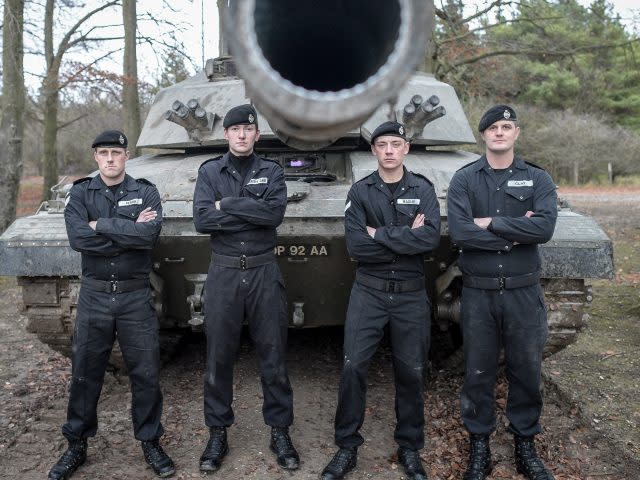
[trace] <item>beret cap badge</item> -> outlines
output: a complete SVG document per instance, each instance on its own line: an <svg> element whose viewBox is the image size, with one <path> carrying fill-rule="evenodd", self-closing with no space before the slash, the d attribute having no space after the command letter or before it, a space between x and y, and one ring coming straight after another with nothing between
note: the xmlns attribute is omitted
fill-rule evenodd
<svg viewBox="0 0 640 480"><path fill-rule="evenodd" d="M119 140L120 144L124 145L125 141L124 137L122 136L124 135L120 135L119 138Z"/></svg>
<svg viewBox="0 0 640 480"><path fill-rule="evenodd" d="M406 140L405 135L406 131L404 126L398 122L394 121L387 121L378 126L373 132L371 136L371 143L373 143L378 137L387 135L399 137Z"/></svg>
<svg viewBox="0 0 640 480"><path fill-rule="evenodd" d="M517 116L515 110L511 106L502 104L494 106L489 109L483 114L478 126L478 131L483 132L494 123L502 120L507 121L517 121Z"/></svg>
<svg viewBox="0 0 640 480"><path fill-rule="evenodd" d="M253 114L249 114L248 119L249 123L253 123L255 119L254 115Z"/></svg>

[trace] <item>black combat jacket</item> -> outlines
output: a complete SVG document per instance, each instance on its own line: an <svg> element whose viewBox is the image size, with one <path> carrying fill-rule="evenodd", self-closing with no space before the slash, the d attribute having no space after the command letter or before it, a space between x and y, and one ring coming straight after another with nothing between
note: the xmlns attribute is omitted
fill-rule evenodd
<svg viewBox="0 0 640 480"><path fill-rule="evenodd" d="M552 237L557 217L557 201L556 186L546 171L517 157L498 183L486 157L481 158L457 171L452 178L448 191L448 226L452 241L461 248L459 265L463 274L498 278L538 272L541 266L537 245L548 241ZM476 226L473 218L492 217L490 231ZM527 211L533 211L534 215L529 218L525 216Z"/></svg>
<svg viewBox="0 0 640 480"><path fill-rule="evenodd" d="M84 178L75 182L69 194L64 213L67 232L71 248L82 254L82 275L88 278L103 280L124 280L148 277L151 269L151 251L160 233L162 222L162 207L160 197L156 187L145 179L135 179L127 174L123 182L115 193L111 192L98 173L94 178ZM148 207L157 212L157 218L151 222L136 223L140 211ZM89 225L89 221L97 221L95 232Z"/></svg>
<svg viewBox="0 0 640 480"><path fill-rule="evenodd" d="M203 162L199 170L194 195L193 215L195 227L198 232L211 234L211 246L215 253L231 256L252 256L270 252L276 245L276 227L282 223L287 203L287 191L282 167L276 162L262 158L253 153L252 164L244 180L231 164L228 153L223 156ZM215 201L221 201L220 210L215 209Z"/></svg>
<svg viewBox="0 0 640 480"><path fill-rule="evenodd" d="M423 254L436 248L440 240L440 211L433 185L423 176L410 172L404 167L404 174L393 195L380 177L377 171L354 184L348 194L345 209L345 234L347 246L350 256L358 262L358 271L384 279L406 280L424 276L424 261ZM422 212L425 216L424 226L416 229L411 229L415 216ZM376 228L374 239L367 232L366 226Z"/></svg>

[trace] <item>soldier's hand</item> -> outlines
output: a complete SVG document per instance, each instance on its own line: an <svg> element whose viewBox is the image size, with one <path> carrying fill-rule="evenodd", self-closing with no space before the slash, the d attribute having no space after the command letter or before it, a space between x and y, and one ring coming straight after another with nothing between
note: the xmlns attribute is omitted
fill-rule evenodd
<svg viewBox="0 0 640 480"><path fill-rule="evenodd" d="M220 204L222 202L218 201L215 201L215 206L216 210L220 210L221 209Z"/></svg>
<svg viewBox="0 0 640 480"><path fill-rule="evenodd" d="M482 217L480 218L474 218L474 223L481 228L486 229L492 221L492 217Z"/></svg>
<svg viewBox="0 0 640 480"><path fill-rule="evenodd" d="M136 221L138 223L143 223L148 222L154 220L157 216L157 212L153 210L151 210L151 207L148 207L143 210L140 213Z"/></svg>
<svg viewBox="0 0 640 480"><path fill-rule="evenodd" d="M90 229L91 227L94 231L96 229L97 221L90 221L89 223Z"/></svg>
<svg viewBox="0 0 640 480"><path fill-rule="evenodd" d="M529 218L534 215L534 212L532 211L527 211L525 214L526 217Z"/></svg>
<svg viewBox="0 0 640 480"><path fill-rule="evenodd" d="M376 230L375 228L368 226L366 227L367 231L371 238L374 238Z"/></svg>
<svg viewBox="0 0 640 480"><path fill-rule="evenodd" d="M423 214L417 214L415 218L412 225L411 229L419 228L423 226L424 226L425 215Z"/></svg>

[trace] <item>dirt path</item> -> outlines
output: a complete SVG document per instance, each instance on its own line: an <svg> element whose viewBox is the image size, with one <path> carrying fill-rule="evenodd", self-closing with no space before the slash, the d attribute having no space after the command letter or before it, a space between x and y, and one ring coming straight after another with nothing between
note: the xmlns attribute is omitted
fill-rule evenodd
<svg viewBox="0 0 640 480"><path fill-rule="evenodd" d="M262 421L261 408L262 401L255 358L251 345L246 341L241 348L235 376L235 409L237 421L229 433L231 451L221 470L210 478L231 479L315 479L334 451L332 430L341 359L341 331L335 330L291 331L288 360L294 392L296 420L291 434L302 458L301 470L292 475L279 470L268 447L268 429ZM70 370L69 361L40 344L34 336L25 332L25 318L17 311L18 291L14 281L0 278L0 427L0 470L2 478L41 479L66 446L60 432L66 410L66 391ZM620 453L619 444L586 413L581 399L590 392L607 393L606 385L594 387L586 375L576 390L576 397L567 402L566 386L555 379L545 387L544 433L539 438L539 450L559 480L624 480L640 478L638 471ZM202 418L202 382L204 367L204 342L202 337L194 337L161 373L165 399L164 422L166 433L162 443L178 465L178 479L204 478L197 470L198 458L208 438ZM90 441L89 460L74 477L80 479L150 479L154 477L143 461L139 447L133 438L129 413L130 393L127 379L108 375L99 407L100 428L97 436ZM358 468L349 479L402 479L402 472L396 461L393 437L394 416L392 376L388 349L381 349L370 369L367 413L363 433L367 440L360 450ZM466 437L459 421L457 398L461 382L460 376L435 371L430 380L426 408L428 444L423 456L432 480L459 479L466 460ZM500 411L499 427L491 443L497 465L491 479L520 479L513 466L511 438L504 432L505 418ZM608 217L621 219L613 224L614 236L624 237L619 229L632 229L634 220L613 208L594 211L608 225ZM637 401L637 390L620 388L611 401L631 409ZM552 372L564 370L553 357L547 364L548 375L565 378ZM502 382L498 390L498 405L504 407L506 388ZM624 199L617 204L631 210L639 198L631 200ZM630 436L640 443L636 430L630 429ZM597 352L610 347L599 343ZM626 275L634 273L632 268L619 273ZM580 365L566 363L574 369Z"/></svg>

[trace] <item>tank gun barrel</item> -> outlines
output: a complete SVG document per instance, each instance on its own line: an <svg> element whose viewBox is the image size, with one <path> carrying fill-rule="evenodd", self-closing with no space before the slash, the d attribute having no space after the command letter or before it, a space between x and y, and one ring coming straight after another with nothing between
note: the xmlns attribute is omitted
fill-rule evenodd
<svg viewBox="0 0 640 480"><path fill-rule="evenodd" d="M240 75L244 79L247 93L261 113L265 115L275 133L285 141L293 139L299 144L326 145L350 130L359 126L381 105L394 97L423 58L431 33L433 21L433 0L427 0L260 0L227 3L221 14L226 37Z"/></svg>

